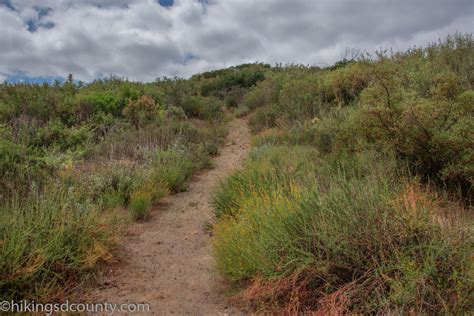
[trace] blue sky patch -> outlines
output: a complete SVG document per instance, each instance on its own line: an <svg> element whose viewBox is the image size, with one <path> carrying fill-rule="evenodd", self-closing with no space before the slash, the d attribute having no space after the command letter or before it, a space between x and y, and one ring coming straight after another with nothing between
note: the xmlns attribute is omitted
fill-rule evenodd
<svg viewBox="0 0 474 316"><path fill-rule="evenodd" d="M38 15L38 18L40 19L45 16L46 16L52 11L54 11L51 8L47 7L34 7L34 8Z"/></svg>
<svg viewBox="0 0 474 316"><path fill-rule="evenodd" d="M39 27L43 28L50 29L54 27L55 26L54 22L49 21L45 22L40 22L38 23L32 20L28 20L26 23L26 27L29 32L36 32Z"/></svg>
<svg viewBox="0 0 474 316"><path fill-rule="evenodd" d="M9 83L31 83L36 84L47 83L52 84L57 80L61 81L62 83L65 79L63 77L55 76L29 76L21 72L10 75L7 76L6 81Z"/></svg>
<svg viewBox="0 0 474 316"><path fill-rule="evenodd" d="M184 62L185 64L190 61L194 60L198 60L200 59L199 56L193 53L186 53L184 57Z"/></svg>
<svg viewBox="0 0 474 316"><path fill-rule="evenodd" d="M32 20L28 20L26 23L26 27L29 32L35 32L37 29L38 28L36 22Z"/></svg>
<svg viewBox="0 0 474 316"><path fill-rule="evenodd" d="M174 2L174 0L158 0L158 2L161 6L165 7L169 7L173 6Z"/></svg>
<svg viewBox="0 0 474 316"><path fill-rule="evenodd" d="M54 23L50 21L42 22L41 19L49 14L52 10L51 8L45 7L34 7L34 8L38 15L38 20L27 20L26 23L26 27L29 32L36 32L39 27L43 27L47 29L52 29L55 25Z"/></svg>

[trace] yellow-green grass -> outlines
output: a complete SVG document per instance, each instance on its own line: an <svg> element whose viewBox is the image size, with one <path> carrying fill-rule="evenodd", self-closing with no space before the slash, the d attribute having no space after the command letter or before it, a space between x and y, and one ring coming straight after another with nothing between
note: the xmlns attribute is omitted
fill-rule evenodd
<svg viewBox="0 0 474 316"><path fill-rule="evenodd" d="M460 313L469 311L472 306L471 294L473 289L471 256L473 249L472 230L460 220L444 220L439 203L424 187L396 172L397 167L392 157L372 152L342 157L318 157L311 147L258 147L250 157L244 169L229 178L218 192L214 203L219 220L215 228L214 248L219 270L231 281L249 286L240 296L253 307L275 308L289 312L320 311L328 313L338 310L351 313L399 312L434 313Z"/></svg>

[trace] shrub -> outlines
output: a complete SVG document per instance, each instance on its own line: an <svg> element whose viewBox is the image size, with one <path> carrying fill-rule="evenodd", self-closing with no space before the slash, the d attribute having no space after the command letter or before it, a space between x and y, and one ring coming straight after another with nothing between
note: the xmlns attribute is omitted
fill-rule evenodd
<svg viewBox="0 0 474 316"><path fill-rule="evenodd" d="M255 147L259 147L279 145L288 145L288 133L277 128L272 128L261 131L259 134L252 138L252 145Z"/></svg>
<svg viewBox="0 0 474 316"><path fill-rule="evenodd" d="M186 114L182 108L174 106L170 106L167 110L166 112L166 116L169 118L173 119L184 120L187 118Z"/></svg>
<svg viewBox="0 0 474 316"><path fill-rule="evenodd" d="M0 202L7 201L10 196L17 194L24 197L30 191L31 187L40 186L54 172L54 167L47 163L43 158L40 150L12 142L8 131L0 126L0 158L0 185Z"/></svg>
<svg viewBox="0 0 474 316"><path fill-rule="evenodd" d="M459 81L460 78L453 72L446 72L444 73L439 73L434 76L430 91L433 97L437 99L445 99L452 100L458 96L462 87Z"/></svg>
<svg viewBox="0 0 474 316"><path fill-rule="evenodd" d="M243 170L235 173L222 183L219 189L216 193L213 203L217 217L220 218L226 216L236 216L242 207L241 203L245 201L246 197L263 192L272 190L278 186L284 186L289 185L289 178L285 171L299 175L302 170L298 168L309 160L314 159L317 155L316 151L310 147L299 147L291 148L284 146L268 147L264 146L253 149ZM295 155L295 159L291 161L282 161L289 155L292 150Z"/></svg>
<svg viewBox="0 0 474 316"><path fill-rule="evenodd" d="M105 209L111 209L115 208L119 206L124 206L125 204L125 197L124 197L122 192L118 191L110 191L105 193L102 197L102 207Z"/></svg>
<svg viewBox="0 0 474 316"><path fill-rule="evenodd" d="M235 88L230 91L226 93L225 100L225 105L228 107L236 107L240 104L244 94L245 94L245 90L241 88Z"/></svg>
<svg viewBox="0 0 474 316"><path fill-rule="evenodd" d="M158 183L154 182L149 179L148 179L140 186L140 191L149 193L151 198L151 202L154 204L158 202L169 193L167 187L166 189L166 185L162 183Z"/></svg>
<svg viewBox="0 0 474 316"><path fill-rule="evenodd" d="M129 166L117 164L104 165L98 164L93 164L90 167L86 165L76 169L73 175L73 181L71 185L75 187L84 187L83 189L86 193L93 201L103 205L106 208L108 203L125 206L129 203L130 197L134 190L143 180L143 176L139 170L133 166ZM86 188L83 184L87 184Z"/></svg>
<svg viewBox="0 0 474 316"><path fill-rule="evenodd" d="M203 106L202 111L200 118L210 121L215 120L221 120L223 117L222 106L220 102L216 99L211 98L206 100Z"/></svg>
<svg viewBox="0 0 474 316"><path fill-rule="evenodd" d="M218 120L222 118L222 108L220 103L216 99L212 98L206 98L191 96L186 98L182 106L184 111L188 117L193 117L211 121L214 120Z"/></svg>
<svg viewBox="0 0 474 316"><path fill-rule="evenodd" d="M349 63L346 67L339 68L330 74L331 85L337 103L341 105L348 105L358 98L361 91L369 84L370 74L367 69L369 65L367 63L357 62Z"/></svg>
<svg viewBox="0 0 474 316"><path fill-rule="evenodd" d="M249 114L250 113L250 109L248 107L244 106L240 106L236 108L234 112L234 115L239 118L243 117Z"/></svg>
<svg viewBox="0 0 474 316"><path fill-rule="evenodd" d="M185 183L194 170L194 163L189 159L185 153L178 151L159 151L156 159L154 162L154 168L151 176L153 180L158 183L163 183L170 191L175 192L185 191L187 187Z"/></svg>
<svg viewBox="0 0 474 316"><path fill-rule="evenodd" d="M230 68L221 72L219 76L216 77L212 80L203 84L201 88L201 94L204 96L210 96L211 94L218 95L225 95L227 91L233 88L248 88L255 85L259 81L265 80L265 76L262 70L256 69L240 69Z"/></svg>
<svg viewBox="0 0 474 316"><path fill-rule="evenodd" d="M148 122L155 120L159 118L160 111L160 107L156 104L154 99L148 96L144 95L136 100L130 100L127 105L123 110L123 115L131 121L137 128L142 126Z"/></svg>
<svg viewBox="0 0 474 316"><path fill-rule="evenodd" d="M1 112L4 114L0 115L5 120L1 123L5 123L21 116L23 116L40 121L47 121L50 117L54 115L58 105L62 97L60 89L46 84L41 85L21 84L0 84L0 104L3 104Z"/></svg>
<svg viewBox="0 0 474 316"><path fill-rule="evenodd" d="M279 116L277 107L273 105L267 105L267 106L259 108L250 116L249 123L252 132L258 132L268 128L276 127L277 123L277 119Z"/></svg>
<svg viewBox="0 0 474 316"><path fill-rule="evenodd" d="M152 194L147 191L136 191L131 195L130 200L128 207L130 209L133 220L137 221L138 220L146 220L149 214L150 209L152 205Z"/></svg>
<svg viewBox="0 0 474 316"><path fill-rule="evenodd" d="M89 142L92 137L92 134L87 126L73 127L67 127L60 121L54 120L49 122L47 126L37 129L36 134L30 141L32 145L39 147L50 147L55 148L61 151L65 151L69 150L76 151L83 149L85 145Z"/></svg>
<svg viewBox="0 0 474 316"><path fill-rule="evenodd" d="M371 105L373 101L374 95L369 96L369 93L364 93L362 97L368 105L362 109L363 113L358 124L360 130L364 130L371 140L379 143L383 142L391 144L400 157L410 162L413 170L426 178L438 181L443 181L453 187L460 186L466 194L472 184L470 177L472 167L468 162L474 144L469 136L469 131L474 128L472 120L468 119L471 110L454 101L438 100L415 99L403 96L398 103L392 104L392 108L385 106L380 99L378 105Z"/></svg>
<svg viewBox="0 0 474 316"><path fill-rule="evenodd" d="M262 107L267 104L267 101L264 94L262 93L261 89L253 88L255 89L250 90L243 98L242 102L242 106L243 106L249 109L255 109L261 107Z"/></svg>
<svg viewBox="0 0 474 316"><path fill-rule="evenodd" d="M79 94L77 98L80 110L83 114L88 112L91 114L99 112L111 113L115 116L120 116L125 104L125 99L122 99L111 91L90 91Z"/></svg>
<svg viewBox="0 0 474 316"><path fill-rule="evenodd" d="M14 118L16 114L15 111L15 106L13 105L7 104L0 102L0 122L7 122Z"/></svg>
<svg viewBox="0 0 474 316"><path fill-rule="evenodd" d="M190 96L186 98L181 106L185 113L188 117L199 117L202 115L202 111L203 105L201 104L205 101L204 100L198 97Z"/></svg>
<svg viewBox="0 0 474 316"><path fill-rule="evenodd" d="M284 117L291 121L304 117L313 117L320 114L322 100L319 97L320 91L319 93L317 74L306 74L301 78L297 77L287 81L283 85L279 95L279 104Z"/></svg>

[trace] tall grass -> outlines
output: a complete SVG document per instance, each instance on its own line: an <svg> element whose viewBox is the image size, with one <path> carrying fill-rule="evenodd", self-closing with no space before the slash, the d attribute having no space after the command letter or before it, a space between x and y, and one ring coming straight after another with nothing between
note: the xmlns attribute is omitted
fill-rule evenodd
<svg viewBox="0 0 474 316"><path fill-rule="evenodd" d="M114 245L118 236L118 228L125 219L120 213L110 211L108 214L100 214L98 209L93 205L87 202L79 202L65 189L56 187L44 194L31 195L26 201L19 202L16 198L10 203L2 206L0 210L0 275L0 287L3 298L22 299L22 298L37 299L59 297L67 291L68 285L63 282L81 281L94 270L97 263L106 261L111 258L110 250ZM58 283L62 284L62 291L58 291Z"/></svg>
<svg viewBox="0 0 474 316"><path fill-rule="evenodd" d="M216 196L215 205L219 221L215 228L216 237L214 243L218 267L229 280L249 286L240 296L254 308L277 308L291 313L313 311L328 313L336 311L355 313L395 312L400 313L458 313L467 311L472 307L469 295L472 291L472 265L470 258L474 246L470 228L459 221L452 221L449 226L439 220L442 209L437 200L431 197L427 189L415 182L404 179L392 157L370 152L354 156L318 157L311 147L260 147L253 151L245 168L228 179Z"/></svg>

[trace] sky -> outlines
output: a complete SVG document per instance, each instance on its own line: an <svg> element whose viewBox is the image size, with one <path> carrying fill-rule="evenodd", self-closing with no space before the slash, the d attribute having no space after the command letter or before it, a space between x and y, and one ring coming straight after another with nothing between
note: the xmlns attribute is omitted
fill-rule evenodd
<svg viewBox="0 0 474 316"><path fill-rule="evenodd" d="M469 0L0 0L0 80L40 82L63 78L72 73L77 80L88 81L113 75L139 81L152 81L159 77L187 77L196 73L250 62L281 63L293 63L309 65L329 65L343 58L346 51L353 49L371 52L384 48L403 50L415 45L423 46L455 32L470 33L474 31L474 0Z"/></svg>

